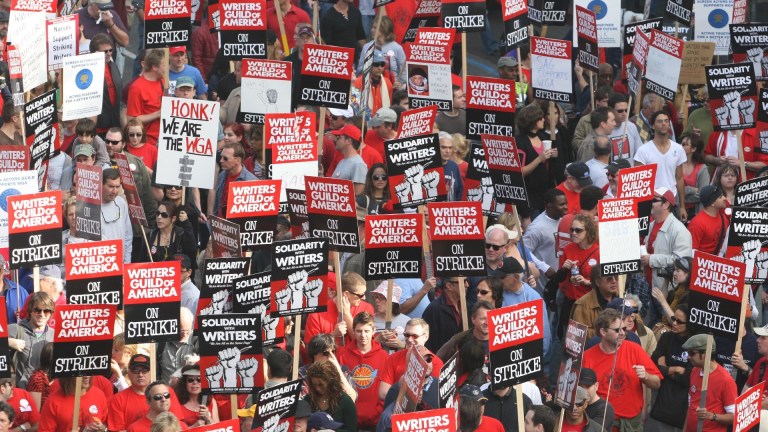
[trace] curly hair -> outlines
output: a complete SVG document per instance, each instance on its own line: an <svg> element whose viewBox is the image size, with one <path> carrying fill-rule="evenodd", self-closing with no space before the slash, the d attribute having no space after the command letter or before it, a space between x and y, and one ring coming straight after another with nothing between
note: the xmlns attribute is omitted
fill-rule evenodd
<svg viewBox="0 0 768 432"><path fill-rule="evenodd" d="M334 412L339 408L343 394L341 379L342 379L335 365L329 361L322 360L311 364L307 370L307 379L309 383L309 392L312 398L311 399L312 410L315 411L321 410L318 405L319 398L312 382L312 378L324 380L327 385L328 394L326 395L329 406L327 411Z"/></svg>
<svg viewBox="0 0 768 432"><path fill-rule="evenodd" d="M185 365L181 370L181 379L177 380L173 388L181 405L185 404L190 400L192 396L187 389L187 381L184 372L191 370L196 370L199 372L200 368L199 364L195 364L191 365ZM200 401L198 394L198 402Z"/></svg>
<svg viewBox="0 0 768 432"><path fill-rule="evenodd" d="M590 244L596 243L598 238L597 226L592 217L583 214L579 214L574 216L573 222L581 222L584 226L586 236L585 237L586 241Z"/></svg>

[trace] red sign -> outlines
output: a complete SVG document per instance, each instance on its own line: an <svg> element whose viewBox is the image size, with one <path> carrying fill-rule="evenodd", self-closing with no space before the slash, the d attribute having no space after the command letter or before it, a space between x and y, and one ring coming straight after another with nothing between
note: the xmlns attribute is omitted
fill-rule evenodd
<svg viewBox="0 0 768 432"><path fill-rule="evenodd" d="M9 234L13 234L45 230L50 229L61 229L62 225L62 191L50 191L28 195L17 195L8 197L7 201L8 205L8 228Z"/></svg>
<svg viewBox="0 0 768 432"><path fill-rule="evenodd" d="M147 221L138 191L133 177L131 164L129 164L127 156L121 153L114 153L114 159L120 174L121 180L129 210L129 216L132 223L148 227Z"/></svg>
<svg viewBox="0 0 768 432"><path fill-rule="evenodd" d="M598 222L615 221L619 220L634 219L638 218L637 201L632 199L615 198L617 199L606 199L598 201Z"/></svg>
<svg viewBox="0 0 768 432"><path fill-rule="evenodd" d="M395 214L391 215L370 215L366 217L365 234L366 232L366 249L406 247L421 247L422 243L419 235L423 225L421 214Z"/></svg>
<svg viewBox="0 0 768 432"><path fill-rule="evenodd" d="M334 215L339 216L356 217L356 204L353 185L351 181L347 180L329 178L313 177L306 177L305 181L307 196L307 210L310 217L314 214Z"/></svg>
<svg viewBox="0 0 768 432"><path fill-rule="evenodd" d="M266 9L266 5L264 0L223 0L219 2L220 24L219 30L223 31L234 30L266 30L266 25L265 15Z"/></svg>
<svg viewBox="0 0 768 432"><path fill-rule="evenodd" d="M62 305L55 308L54 318L58 324L54 336L54 343L75 343L93 341L111 341L116 313L116 306L112 305Z"/></svg>
<svg viewBox="0 0 768 432"><path fill-rule="evenodd" d="M290 62L284 61L278 61L258 59L243 59L242 64L242 78L270 79L281 80L291 81L292 77L292 66ZM308 114L308 112L304 112L300 114Z"/></svg>
<svg viewBox="0 0 768 432"><path fill-rule="evenodd" d="M621 169L618 174L617 185L617 194L619 198L635 198L639 201L646 201L652 199L654 194L653 189L655 183L655 179L657 164L650 164L629 168Z"/></svg>
<svg viewBox="0 0 768 432"><path fill-rule="evenodd" d="M765 382L761 382L750 388L741 395L736 398L735 403L735 408L733 428L733 432L738 432L749 431L752 427L756 426L760 423L762 399L762 394Z"/></svg>
<svg viewBox="0 0 768 432"><path fill-rule="evenodd" d="M398 128L397 138L405 138L428 134L432 133L438 109L437 105L432 105L421 108L406 111L401 114L400 120Z"/></svg>
<svg viewBox="0 0 768 432"><path fill-rule="evenodd" d="M165 261L154 263L137 263L127 264L125 270L125 305L149 304L161 302L180 302L181 299L180 261Z"/></svg>
<svg viewBox="0 0 768 432"><path fill-rule="evenodd" d="M231 182L229 186L227 204L227 218L232 219L259 217L277 216L279 209L280 180L253 180L255 181L237 182Z"/></svg>
<svg viewBox="0 0 768 432"><path fill-rule="evenodd" d="M14 172L27 170L29 163L29 148L22 145L7 145L5 146L0 146L0 173L7 172Z"/></svg>
<svg viewBox="0 0 768 432"><path fill-rule="evenodd" d="M456 410L453 408L438 409L402 414L393 415L391 420L392 426L392 432L451 432L457 430L456 421Z"/></svg>
<svg viewBox="0 0 768 432"><path fill-rule="evenodd" d="M485 238L481 228L483 225L480 203L470 202L452 202L448 203L429 203L428 207L430 219L430 236L433 241L438 240L462 240L483 239Z"/></svg>
<svg viewBox="0 0 768 432"><path fill-rule="evenodd" d="M310 44L304 44L302 68L301 74L307 75L350 80L353 72L354 54L354 49L333 46Z"/></svg>
<svg viewBox="0 0 768 432"><path fill-rule="evenodd" d="M191 10L190 0L147 0L145 7L145 19L149 20L156 19L187 18L191 17Z"/></svg>
<svg viewBox="0 0 768 432"><path fill-rule="evenodd" d="M515 112L516 104L515 85L514 81L502 79L476 76L467 76L467 84L466 105L467 109L481 109L505 112Z"/></svg>
<svg viewBox="0 0 768 432"><path fill-rule="evenodd" d="M709 254L699 251L694 251L694 260L691 271L691 283L690 287L691 291L695 291L726 300L740 303L742 299L746 267L745 263L741 263L730 259Z"/></svg>
<svg viewBox="0 0 768 432"><path fill-rule="evenodd" d="M96 276L100 277L123 276L123 239L116 239L97 242L79 243L67 244L65 248L66 266L66 280L69 282L75 280L86 279L90 279ZM70 288L68 283L68 294Z"/></svg>

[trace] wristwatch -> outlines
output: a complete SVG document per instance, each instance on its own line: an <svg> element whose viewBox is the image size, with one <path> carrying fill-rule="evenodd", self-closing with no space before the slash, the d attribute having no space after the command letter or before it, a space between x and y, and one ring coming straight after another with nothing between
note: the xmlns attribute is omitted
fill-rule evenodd
<svg viewBox="0 0 768 432"><path fill-rule="evenodd" d="M712 421L717 421L717 415L716 413L712 413Z"/></svg>
<svg viewBox="0 0 768 432"><path fill-rule="evenodd" d="M27 430L27 429L24 425L23 423L19 425L19 427L22 432L26 432Z"/></svg>

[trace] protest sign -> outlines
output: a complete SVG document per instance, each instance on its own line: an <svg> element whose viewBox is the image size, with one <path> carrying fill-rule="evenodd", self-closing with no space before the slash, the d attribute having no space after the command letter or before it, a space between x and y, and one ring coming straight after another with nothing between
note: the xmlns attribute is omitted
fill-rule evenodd
<svg viewBox="0 0 768 432"><path fill-rule="evenodd" d="M29 148L22 145L2 145L0 148L0 173L22 172L28 168L30 155Z"/></svg>
<svg viewBox="0 0 768 432"><path fill-rule="evenodd" d="M555 404L566 409L573 409L580 375L588 328L587 326L571 319L568 323L566 330L564 345L564 354L561 359L555 395Z"/></svg>
<svg viewBox="0 0 768 432"><path fill-rule="evenodd" d="M527 0L504 0L502 3L503 9L504 31L502 39L507 51L529 43L529 24Z"/></svg>
<svg viewBox="0 0 768 432"><path fill-rule="evenodd" d="M326 300L328 296L327 288L328 256L329 245L327 239L301 239L273 243L272 279L271 284L271 316L287 316L315 312L324 312L327 308Z"/></svg>
<svg viewBox="0 0 768 432"><path fill-rule="evenodd" d="M660 28L663 18L653 18L648 20L636 22L631 24L627 24L624 28L623 55L622 66L622 78L626 78L628 70L632 62L632 58L634 45L637 31L643 32L649 34L651 30Z"/></svg>
<svg viewBox="0 0 768 432"><path fill-rule="evenodd" d="M493 198L498 211L503 211L503 205L499 208L500 204L528 205L528 198L518 152L514 138L510 136L488 135L482 134L481 141L485 151L485 155L493 184L494 191Z"/></svg>
<svg viewBox="0 0 768 432"><path fill-rule="evenodd" d="M306 193L304 189L286 189L287 197L287 201L291 226L292 239L309 238L309 223L308 221Z"/></svg>
<svg viewBox="0 0 768 432"><path fill-rule="evenodd" d="M435 275L446 277L453 276L486 276L485 254L482 213L480 203L474 202L452 202L450 203L432 203L428 204L430 238L431 238Z"/></svg>
<svg viewBox="0 0 768 432"><path fill-rule="evenodd" d="M728 245L725 256L733 260L745 263L745 280L747 284L762 284L768 277L768 227L765 223L768 213L768 209L760 207L733 207L728 234Z"/></svg>
<svg viewBox="0 0 768 432"><path fill-rule="evenodd" d="M55 17L55 9L51 8L51 3L41 2L18 2L13 3L9 19L6 39L6 43L13 45L17 51L22 73L20 77L24 89L31 90L47 81L47 65L46 32L40 31L46 27L46 19ZM46 12L51 12L52 16L48 17Z"/></svg>
<svg viewBox="0 0 768 432"><path fill-rule="evenodd" d="M101 114L104 83L105 55L100 52L63 58L63 86L62 121L74 120L86 117L97 116Z"/></svg>
<svg viewBox="0 0 768 432"><path fill-rule="evenodd" d="M451 111L453 102L450 55L456 29L450 28L420 28L417 32L415 41L407 47L407 85L410 108L420 108L432 105L437 105L440 111Z"/></svg>
<svg viewBox="0 0 768 432"><path fill-rule="evenodd" d="M369 120L372 115L371 109L369 107L369 100L371 96L371 70L373 66L373 60L375 48L374 44L370 44L362 54L363 61L362 72L362 90L357 97L358 89L354 87L354 92L352 98L353 100L358 99L358 107L364 107L365 110L363 115L365 119Z"/></svg>
<svg viewBox="0 0 768 432"><path fill-rule="evenodd" d="M637 200L630 198L616 198L614 199L606 199L598 201L598 227L600 239L600 263L601 275L605 276L640 272L640 243L638 233L638 209Z"/></svg>
<svg viewBox="0 0 768 432"><path fill-rule="evenodd" d="M209 28L211 33L216 33L220 30L221 14L219 4L219 0L209 0L208 3Z"/></svg>
<svg viewBox="0 0 768 432"><path fill-rule="evenodd" d="M197 316L197 328L199 333L200 365L202 390L203 394L252 394L259 388L264 387L265 375L262 370L261 320L259 314L229 314L214 316Z"/></svg>
<svg viewBox="0 0 768 432"><path fill-rule="evenodd" d="M472 76L467 76L466 109L466 137L470 140L479 140L481 134L501 135L510 137L514 136L515 119L514 114L516 107L515 82L510 80Z"/></svg>
<svg viewBox="0 0 768 432"><path fill-rule="evenodd" d="M123 280L123 243L122 239L94 242L74 243L65 245L67 302L71 304L99 304L116 305L119 310L123 309L122 302Z"/></svg>
<svg viewBox="0 0 768 432"><path fill-rule="evenodd" d="M528 15L530 20L542 25L549 25L560 26L565 24L566 18L570 5L570 0L528 0Z"/></svg>
<svg viewBox="0 0 768 432"><path fill-rule="evenodd" d="M240 227L237 223L211 215L208 218L210 226L213 258L223 258L240 257L242 253L240 242Z"/></svg>
<svg viewBox="0 0 768 432"><path fill-rule="evenodd" d="M639 100L642 91L641 87L642 79L644 78L646 61L650 44L650 37L640 29L635 34L631 63L628 67L627 77L628 81L628 89L635 100Z"/></svg>
<svg viewBox="0 0 768 432"><path fill-rule="evenodd" d="M745 278L745 264L699 251L694 251L689 298L690 311L687 325L696 332L702 332L727 337L737 337L741 328L739 322Z"/></svg>
<svg viewBox="0 0 768 432"><path fill-rule="evenodd" d="M485 150L481 142L471 142L468 160L467 178L473 180L481 180L482 178L489 177L490 173L485 155Z"/></svg>
<svg viewBox="0 0 768 432"><path fill-rule="evenodd" d="M318 177L306 177L306 191L310 236L314 238L328 238L330 247L340 252L346 252L359 253L360 249L357 221L356 203L353 184L348 180Z"/></svg>
<svg viewBox="0 0 768 432"><path fill-rule="evenodd" d="M50 374L54 378L101 375L109 376L110 371L114 324L117 310L115 305L57 305L53 317L57 324L54 333L53 359Z"/></svg>
<svg viewBox="0 0 768 432"><path fill-rule="evenodd" d="M9 257L8 250L9 245L8 240L8 212L7 197L18 195L34 193L38 191L36 173L33 171L22 171L18 172L10 172L4 173L0 172L0 197L4 197L0 201L0 252L8 261Z"/></svg>
<svg viewBox="0 0 768 432"><path fill-rule="evenodd" d="M31 154L30 169L37 171L38 179L38 188L42 191L47 180L47 168L48 160L55 150L59 149L59 129L56 105L56 89L44 93L31 101L24 106L25 138Z"/></svg>
<svg viewBox="0 0 768 432"><path fill-rule="evenodd" d="M11 355L8 342L8 328L7 315L6 300L4 296L0 301L0 378L14 378L11 374L11 370L9 366L13 363L13 358Z"/></svg>
<svg viewBox="0 0 768 432"><path fill-rule="evenodd" d="M620 48L621 46L623 11L621 5L609 0L575 0L574 5L578 8L584 8L594 13L596 20L596 37L595 46L598 42L602 48ZM552 0L546 0L547 3Z"/></svg>
<svg viewBox="0 0 768 432"><path fill-rule="evenodd" d="M576 15L575 13L577 36L577 45L579 50L578 59L579 65L585 70L595 73L599 73L599 59L597 29L597 23L595 13L588 9L580 6L576 6Z"/></svg>
<svg viewBox="0 0 768 432"><path fill-rule="evenodd" d="M418 278L421 274L422 243L421 234L423 227L423 214L406 214L394 215L370 215L365 218L365 280L377 280L399 278Z"/></svg>
<svg viewBox="0 0 768 432"><path fill-rule="evenodd" d="M269 114L265 116L264 142L265 148L270 149L268 170L270 178L282 180L280 191L280 202L287 202L286 188L305 189L305 176L317 176L318 162L318 154L316 116L315 112L301 112L299 113L277 114Z"/></svg>
<svg viewBox="0 0 768 432"><path fill-rule="evenodd" d="M572 67L571 63L572 53L572 45L570 41L535 37L531 37L531 56L532 85L535 98L558 102L570 103L572 96Z"/></svg>
<svg viewBox="0 0 768 432"><path fill-rule="evenodd" d="M691 26L691 17L694 1L695 0L666 0L665 15L666 18L670 19L686 26Z"/></svg>
<svg viewBox="0 0 768 432"><path fill-rule="evenodd" d="M751 62L734 64L706 66L707 85L710 101L710 110L712 118L712 123L714 131L722 131L751 128L755 126L755 112L757 105L757 88L754 77L753 64Z"/></svg>
<svg viewBox="0 0 768 432"><path fill-rule="evenodd" d="M25 97L23 87L22 74L22 67L20 50L14 46L9 44L6 49L8 60L8 66L10 82L9 85L13 100L13 104L17 111L22 111L25 104Z"/></svg>
<svg viewBox="0 0 768 432"><path fill-rule="evenodd" d="M46 30L48 50L48 66L49 70L53 70L61 68L65 58L77 56L78 52L79 20L79 15L71 15L47 20L46 25Z"/></svg>
<svg viewBox="0 0 768 432"><path fill-rule="evenodd" d="M102 168L97 166L91 166L80 163L77 163L75 169L76 189L76 198L75 235L80 238L88 240L97 241L101 240L101 217L102 195Z"/></svg>
<svg viewBox="0 0 768 432"><path fill-rule="evenodd" d="M438 386L439 408L455 408L456 404L457 385L457 367L458 351L447 361L444 364L440 371L438 382Z"/></svg>
<svg viewBox="0 0 768 432"><path fill-rule="evenodd" d="M351 83L350 83L354 66L354 49L323 45L305 44L302 58L301 77L302 87L298 103L314 106L323 106L332 108L347 109L349 102Z"/></svg>
<svg viewBox="0 0 768 432"><path fill-rule="evenodd" d="M466 200L470 202L477 202L481 203L483 215L488 216L498 216L503 208L502 204L496 205L494 202L494 189L493 184L485 155L485 150L481 142L472 142L470 146L470 151L467 174L464 186L466 193Z"/></svg>
<svg viewBox="0 0 768 432"><path fill-rule="evenodd" d="M419 352L418 348L414 345L409 348L406 354L406 372L400 379L400 388L396 400L394 410L394 414L407 413L416 411L417 405L421 399L423 391L423 381L427 374L427 363ZM456 412L451 409L452 415ZM395 417L393 415L393 423Z"/></svg>
<svg viewBox="0 0 768 432"><path fill-rule="evenodd" d="M181 285L181 272L180 261L170 261L143 263L131 263L125 265L125 286L124 299L125 321L125 336L126 344L165 342L179 342L180 332Z"/></svg>
<svg viewBox="0 0 768 432"><path fill-rule="evenodd" d="M733 1L713 0L695 0L693 8L693 13L696 18L694 29L694 40L709 42L713 42L716 44L715 55L729 55L730 49L730 33L729 29L730 15L733 11Z"/></svg>
<svg viewBox="0 0 768 432"><path fill-rule="evenodd" d="M658 95L670 101L674 100L677 89L682 63L683 45L683 41L653 29L651 33L650 43L646 57L645 76L645 90Z"/></svg>
<svg viewBox="0 0 768 432"><path fill-rule="evenodd" d="M300 397L302 388L303 380L296 380L274 386L260 391L256 397L255 402L257 409L254 417L253 428L253 432L294 431L294 418Z"/></svg>
<svg viewBox="0 0 768 432"><path fill-rule="evenodd" d="M458 32L474 32L483 31L485 27L486 11L486 5L485 1L471 0L442 0L441 17L442 26L446 28L453 28Z"/></svg>
<svg viewBox="0 0 768 432"><path fill-rule="evenodd" d="M144 7L145 28L144 37L144 47L149 48L162 48L188 45L190 40L191 18L191 0L147 0Z"/></svg>
<svg viewBox="0 0 768 432"><path fill-rule="evenodd" d="M234 419L228 420L192 428L187 429L190 432L234 432L240 429L240 421L239 417Z"/></svg>
<svg viewBox="0 0 768 432"><path fill-rule="evenodd" d="M385 141L385 148L386 162L388 169L390 193L393 198L395 209L420 206L428 202L444 200L447 194L442 163L439 150L439 143L437 134L431 134L407 138Z"/></svg>
<svg viewBox="0 0 768 432"><path fill-rule="evenodd" d="M240 239L241 247L246 250L257 250L269 248L274 239L279 208L280 180L255 180L240 182L230 182L227 198L227 219L240 224Z"/></svg>
<svg viewBox="0 0 768 432"><path fill-rule="evenodd" d="M8 210L10 257L10 269L16 269L38 265L60 264L63 258L61 230L63 222L62 217L62 194L60 190L39 193L9 196L6 201Z"/></svg>
<svg viewBox="0 0 768 432"><path fill-rule="evenodd" d="M768 178L759 177L753 179L741 182L736 185L735 192L735 201L733 204L734 207L768 207Z"/></svg>
<svg viewBox="0 0 768 432"><path fill-rule="evenodd" d="M398 126L397 138L407 138L415 136L428 134L432 133L437 113L437 106L433 105L417 109L407 110L401 114Z"/></svg>
<svg viewBox="0 0 768 432"><path fill-rule="evenodd" d="M219 31L221 51L223 56L226 60L241 60L245 58L254 58L263 59L267 57L266 14L267 9L266 0L220 0L218 4L220 15L220 22Z"/></svg>
<svg viewBox="0 0 768 432"><path fill-rule="evenodd" d="M687 41L684 45L680 77L678 83L682 85L701 85L706 83L705 66L712 64L715 46L714 43L709 42Z"/></svg>
<svg viewBox="0 0 768 432"><path fill-rule="evenodd" d="M163 97L161 109L160 128L158 143L158 160L164 161L156 167L156 183L160 184L213 189L214 173L218 137L220 105L218 101L208 101Z"/></svg>
<svg viewBox="0 0 768 432"><path fill-rule="evenodd" d="M763 381L748 389L735 399L735 407L733 429L734 432L742 432L749 431L760 423L762 400L762 394L765 382Z"/></svg>
<svg viewBox="0 0 768 432"><path fill-rule="evenodd" d="M418 30L423 27L438 27L440 22L441 12L441 2L438 0L419 0L417 10L412 18L407 30L404 35L402 42L403 44L415 41Z"/></svg>
<svg viewBox="0 0 768 432"><path fill-rule="evenodd" d="M768 46L768 24L753 23L745 24L730 24L730 40L733 53L733 63L749 62L752 63L755 76L758 81L764 81L768 80L768 58L765 51Z"/></svg>
<svg viewBox="0 0 768 432"><path fill-rule="evenodd" d="M225 258L205 259L203 267L203 284L201 288L198 306L198 315L221 315L232 311L232 297L233 283L235 279L243 277L247 274L250 262L250 258L246 257L234 257L230 258Z"/></svg>
<svg viewBox="0 0 768 432"><path fill-rule="evenodd" d="M650 215L654 193L654 188L657 166L656 164L649 164L626 169L622 169L618 172L617 187L617 198L634 198L638 206L638 230L641 237L647 235L650 220Z"/></svg>
<svg viewBox="0 0 768 432"><path fill-rule="evenodd" d="M120 175L125 198L127 202L129 210L129 216L132 224L140 225L146 228L148 224L133 176L131 166L126 155L122 153L115 153L113 157Z"/></svg>
<svg viewBox="0 0 768 432"><path fill-rule="evenodd" d="M761 88L760 90L757 109L757 119L758 145L754 148L757 153L768 154L768 88Z"/></svg>
<svg viewBox="0 0 768 432"><path fill-rule="evenodd" d="M245 276L234 280L233 283L233 313L255 313L261 315L262 335L262 346L267 347L282 342L285 336L284 321L283 317L272 317L271 300L271 275L268 271Z"/></svg>
<svg viewBox="0 0 768 432"><path fill-rule="evenodd" d="M489 347L491 388L495 390L525 382L542 375L542 367L544 328L544 301L539 299L493 310L488 312L489 334Z"/></svg>
<svg viewBox="0 0 768 432"><path fill-rule="evenodd" d="M734 0L733 5L733 10L731 18L731 24L740 24L746 22L747 8L747 0Z"/></svg>
<svg viewBox="0 0 768 432"><path fill-rule="evenodd" d="M291 109L291 92L292 67L291 62L253 59L243 59L241 69L241 106L237 116L237 121L242 123L261 124L265 122L264 115L268 113L289 113Z"/></svg>
<svg viewBox="0 0 768 432"><path fill-rule="evenodd" d="M450 432L458 430L456 420L456 409L452 408L440 408L442 409L422 410L416 412L397 414L393 415L391 419L392 427L392 432Z"/></svg>

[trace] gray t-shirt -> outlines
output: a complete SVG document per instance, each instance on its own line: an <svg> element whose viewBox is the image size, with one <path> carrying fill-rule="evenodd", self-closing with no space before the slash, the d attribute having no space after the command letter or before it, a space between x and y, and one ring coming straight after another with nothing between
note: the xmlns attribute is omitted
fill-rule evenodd
<svg viewBox="0 0 768 432"><path fill-rule="evenodd" d="M345 158L340 161L333 173L332 178L350 180L355 183L365 184L368 168L360 155L356 155L349 158Z"/></svg>

